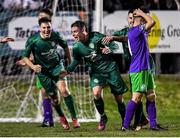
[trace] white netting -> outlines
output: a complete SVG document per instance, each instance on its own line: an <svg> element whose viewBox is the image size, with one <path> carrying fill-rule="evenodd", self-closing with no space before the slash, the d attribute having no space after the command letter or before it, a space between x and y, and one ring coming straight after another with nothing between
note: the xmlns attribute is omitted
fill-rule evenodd
<svg viewBox="0 0 180 138"><path fill-rule="evenodd" d="M12 42L8 44L0 44L0 101L0 121L42 121L42 103L40 95L37 88L35 84L36 82L34 73L30 69L26 67L21 67L15 63L21 58L21 54L24 47L25 42L30 35L34 33L34 31L37 27L37 17L38 13L41 8L50 8L56 13L53 18L53 29L59 32L68 40L68 44L72 46L73 39L71 35L70 28L71 23L78 19L85 21L88 25L90 31L92 28L94 0L55 0L51 1L29 0L24 0L23 5L21 2L22 0L17 1L9 0L0 0L0 37L9 36L15 38L15 42ZM78 117L83 121L89 121L97 119L95 110L93 102L93 98L91 90L89 86L89 77L87 71L83 62L74 73L68 77L69 88L75 100L76 108L77 106ZM63 107L68 117L70 116L63 102L62 108Z"/></svg>

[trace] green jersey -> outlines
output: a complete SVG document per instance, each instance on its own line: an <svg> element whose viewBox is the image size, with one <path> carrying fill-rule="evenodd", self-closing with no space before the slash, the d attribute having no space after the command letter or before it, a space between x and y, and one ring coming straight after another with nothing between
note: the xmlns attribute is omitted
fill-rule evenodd
<svg viewBox="0 0 180 138"><path fill-rule="evenodd" d="M29 57L31 53L33 54L34 58L34 63L42 66L42 72L44 68L44 70L48 70L54 68L55 66L60 64L61 60L60 56L57 50L57 46L60 45L64 50L67 46L67 42L61 37L60 37L58 33L54 32L52 32L51 37L48 39L43 39L40 35L39 33L32 36L27 40L25 49L23 53L23 57Z"/></svg>
<svg viewBox="0 0 180 138"><path fill-rule="evenodd" d="M79 42L79 41L74 43L73 48L73 62L67 67L67 71L71 72L74 71L77 66L83 58L84 58L86 65L91 68L91 73L103 73L110 72L115 69L116 65L116 64L113 60L111 54L103 54L101 48L105 47L105 46L102 42L102 38L106 36L102 34L97 32L92 32L90 33L89 34L89 38L87 42L85 43ZM113 42L112 42L107 45L113 52L113 49L117 48L117 45Z"/></svg>

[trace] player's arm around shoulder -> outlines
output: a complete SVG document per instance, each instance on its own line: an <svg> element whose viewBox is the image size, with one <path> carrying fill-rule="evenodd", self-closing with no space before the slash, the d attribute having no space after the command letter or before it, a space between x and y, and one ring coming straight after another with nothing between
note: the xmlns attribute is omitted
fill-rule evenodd
<svg viewBox="0 0 180 138"><path fill-rule="evenodd" d="M123 35L122 32L124 30L122 30L118 31L118 32L113 34L110 36L105 36L102 40L103 43L106 44L107 44L113 41L123 42L127 42L128 40L128 39L127 35Z"/></svg>

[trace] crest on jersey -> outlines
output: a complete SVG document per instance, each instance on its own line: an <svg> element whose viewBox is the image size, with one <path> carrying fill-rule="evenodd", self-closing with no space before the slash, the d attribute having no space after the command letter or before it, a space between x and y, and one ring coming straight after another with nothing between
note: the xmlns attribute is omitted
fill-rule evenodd
<svg viewBox="0 0 180 138"><path fill-rule="evenodd" d="M89 46L90 48L94 49L94 47L95 47L93 43L90 43Z"/></svg>
<svg viewBox="0 0 180 138"><path fill-rule="evenodd" d="M55 45L55 42L51 42L52 47L55 47L56 43Z"/></svg>
<svg viewBox="0 0 180 138"><path fill-rule="evenodd" d="M144 84L142 84L141 87L141 91L146 91L147 89L146 85Z"/></svg>
<svg viewBox="0 0 180 138"><path fill-rule="evenodd" d="M99 83L99 80L98 79L94 79L94 80L95 83Z"/></svg>

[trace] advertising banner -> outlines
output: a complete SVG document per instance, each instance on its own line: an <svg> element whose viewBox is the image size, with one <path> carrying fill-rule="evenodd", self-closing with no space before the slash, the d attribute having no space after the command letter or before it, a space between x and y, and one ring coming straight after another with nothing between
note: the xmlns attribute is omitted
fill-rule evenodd
<svg viewBox="0 0 180 138"><path fill-rule="evenodd" d="M151 31L148 38L149 48L150 46L150 51L153 53L176 53L180 52L180 12L178 11L151 11L150 13L152 17L156 22L156 24ZM128 11L117 11L113 13L106 15L103 20L104 26L104 33L108 35L112 35L113 32L121 29L127 26L127 17ZM118 53L122 53L122 47L120 43Z"/></svg>

